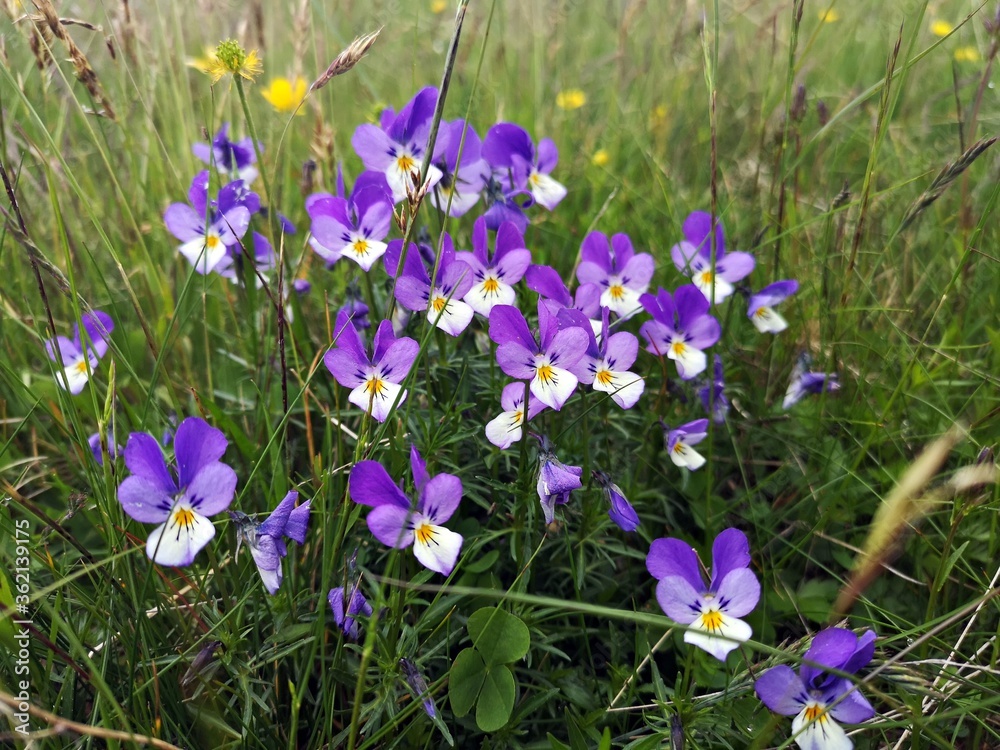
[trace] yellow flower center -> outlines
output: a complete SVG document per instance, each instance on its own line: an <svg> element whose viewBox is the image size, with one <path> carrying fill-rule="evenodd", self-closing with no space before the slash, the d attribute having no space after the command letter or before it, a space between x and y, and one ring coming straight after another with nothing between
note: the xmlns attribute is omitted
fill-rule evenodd
<svg viewBox="0 0 1000 750"><path fill-rule="evenodd" d="M85 374L87 371L87 364L86 360L82 360L75 365L75 369L81 374Z"/></svg>
<svg viewBox="0 0 1000 750"><path fill-rule="evenodd" d="M767 307L762 307L755 312L755 316L759 318L766 318L770 316L770 311Z"/></svg>
<svg viewBox="0 0 1000 750"><path fill-rule="evenodd" d="M825 709L822 705L815 703L811 703L805 707L804 715L805 721L808 722L819 720L820 721L825 721Z"/></svg>
<svg viewBox="0 0 1000 750"><path fill-rule="evenodd" d="M712 283L713 279L713 275L711 271L703 271L701 277L702 283L707 285Z"/></svg>
<svg viewBox="0 0 1000 750"><path fill-rule="evenodd" d="M613 374L610 370L602 369L597 372L596 377L597 382L604 386L610 386L613 381Z"/></svg>
<svg viewBox="0 0 1000 750"><path fill-rule="evenodd" d="M376 375L372 375L365 383L365 393L371 396L382 396L386 389L385 381Z"/></svg>
<svg viewBox="0 0 1000 750"><path fill-rule="evenodd" d="M500 287L499 281L491 276L485 279L483 283L483 290L485 295L494 295L498 294Z"/></svg>
<svg viewBox="0 0 1000 750"><path fill-rule="evenodd" d="M677 454L683 454L685 449L685 445L679 441L674 445L673 452Z"/></svg>
<svg viewBox="0 0 1000 750"><path fill-rule="evenodd" d="M367 241L363 239L357 239L351 246L352 251L359 257L363 257L367 255L369 251L369 247Z"/></svg>
<svg viewBox="0 0 1000 750"><path fill-rule="evenodd" d="M438 296L433 299L432 304L433 308L436 313L440 313L446 308L447 304L447 298L440 296Z"/></svg>
<svg viewBox="0 0 1000 750"><path fill-rule="evenodd" d="M415 167L415 161L413 157L407 154L403 154L397 158L397 166L399 170L405 174L409 174Z"/></svg>
<svg viewBox="0 0 1000 750"><path fill-rule="evenodd" d="M194 525L195 517L193 510L186 508L179 508L174 513L173 519L176 526L181 527L190 527Z"/></svg>
<svg viewBox="0 0 1000 750"><path fill-rule="evenodd" d="M536 369L536 375L543 384L548 384L556 381L554 370L552 366L548 364L543 364Z"/></svg>
<svg viewBox="0 0 1000 750"><path fill-rule="evenodd" d="M205 245L208 250L213 250L220 244L221 240L217 235L213 234L209 234L206 238Z"/></svg>
<svg viewBox="0 0 1000 750"><path fill-rule="evenodd" d="M533 186L537 186L540 181L540 176L538 172L532 172L528 178L528 182Z"/></svg>
<svg viewBox="0 0 1000 750"><path fill-rule="evenodd" d="M683 341L677 341L671 344L671 348L675 356L683 356L687 347Z"/></svg>
<svg viewBox="0 0 1000 750"><path fill-rule="evenodd" d="M624 289L623 285L619 283L619 284L610 285L609 292L612 298L616 300L621 300L624 296Z"/></svg>
<svg viewBox="0 0 1000 750"><path fill-rule="evenodd" d="M434 528L430 523L422 522L414 531L416 539L420 544L427 545L434 541Z"/></svg>
<svg viewBox="0 0 1000 750"><path fill-rule="evenodd" d="M710 632L713 632L721 629L722 623L722 614L717 610L711 609L701 614L701 626Z"/></svg>

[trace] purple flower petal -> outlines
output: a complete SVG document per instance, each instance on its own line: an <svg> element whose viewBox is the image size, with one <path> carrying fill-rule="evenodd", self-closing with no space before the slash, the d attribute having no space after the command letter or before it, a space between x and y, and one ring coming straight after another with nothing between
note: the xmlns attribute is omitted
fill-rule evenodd
<svg viewBox="0 0 1000 750"><path fill-rule="evenodd" d="M220 461L206 464L202 464L199 470L185 490L185 497L190 501L193 508L200 514L204 516L209 516L226 510L231 503L234 496L237 482L237 477L233 469Z"/></svg>
<svg viewBox="0 0 1000 750"><path fill-rule="evenodd" d="M654 578L661 579L672 576L678 576L686 580L691 587L698 592L702 592L706 589L697 555L690 545L677 538L660 538L653 541L646 559L647 569Z"/></svg>
<svg viewBox="0 0 1000 750"><path fill-rule="evenodd" d="M748 253L742 252L733 252L726 255L723 261L717 261L717 270L719 277L731 283L738 282L750 274L753 270L755 266L755 260L753 256Z"/></svg>
<svg viewBox="0 0 1000 750"><path fill-rule="evenodd" d="M172 490L168 490L152 481L145 476L135 475L126 478L118 488L117 498L122 505L125 513L133 519L143 523L162 523L168 518L173 504Z"/></svg>
<svg viewBox="0 0 1000 750"><path fill-rule="evenodd" d="M164 214L164 221L169 232L182 242L188 242L205 234L205 215L197 213L191 206L181 203L174 203L168 207Z"/></svg>
<svg viewBox="0 0 1000 750"><path fill-rule="evenodd" d="M836 697L837 703L830 710L830 714L838 721L850 724L858 724L866 721L875 715L875 710L867 699L861 694L860 689L854 686L847 680L841 680L841 685L837 686Z"/></svg>
<svg viewBox="0 0 1000 750"><path fill-rule="evenodd" d="M364 164L367 169L383 172L392 162L392 155L395 145L389 136L378 127L371 124L362 124L357 127L352 138L352 146Z"/></svg>
<svg viewBox="0 0 1000 750"><path fill-rule="evenodd" d="M815 636L809 649L805 652L803 659L823 666L841 669L854 654L858 639L856 635L849 630L841 628L829 628L820 632ZM800 669L800 676L806 685L816 687L825 672L823 668L803 663Z"/></svg>
<svg viewBox="0 0 1000 750"><path fill-rule="evenodd" d="M538 347L523 315L516 307L508 305L497 305L492 308L489 315L490 323L489 334L491 339L499 345L510 343L515 343L521 348L533 354L539 351Z"/></svg>
<svg viewBox="0 0 1000 750"><path fill-rule="evenodd" d="M125 449L125 465L131 473L148 481L150 485L167 494L173 494L177 492L177 487L167 468L159 443L150 435L146 433L131 433Z"/></svg>
<svg viewBox="0 0 1000 750"><path fill-rule="evenodd" d="M715 592L720 604L720 610L724 613L738 618L744 616L753 610L760 598L760 585L754 573L747 568L737 568L729 572L721 581Z"/></svg>
<svg viewBox="0 0 1000 750"><path fill-rule="evenodd" d="M808 691L800 679L791 668L785 665L779 665L768 670L755 682L754 689L760 699L768 708L776 713L787 716L793 716L799 713L809 700Z"/></svg>
<svg viewBox="0 0 1000 750"><path fill-rule="evenodd" d="M599 283L612 274L612 262L611 247L607 237L603 232L592 231L584 239L581 245L581 264L577 271L577 278L582 283Z"/></svg>
<svg viewBox="0 0 1000 750"><path fill-rule="evenodd" d="M687 241L696 247L701 255L709 258L712 249L709 237L712 224L710 213L699 211L695 211L690 214L683 224L682 231ZM725 239L721 221L717 216L715 229L716 233L716 253L717 259L722 257L725 253Z"/></svg>
<svg viewBox="0 0 1000 750"><path fill-rule="evenodd" d="M718 534L713 543L712 554L712 578L709 590L717 591L720 583L732 570L749 567L751 560L749 549L749 543L745 534L740 530L733 528L729 528ZM701 432L707 429L707 420L703 420L704 426L696 431ZM693 422L684 426L694 428Z"/></svg>
<svg viewBox="0 0 1000 750"><path fill-rule="evenodd" d="M373 509L367 516L367 523L371 532L379 541L387 546L402 549L412 545L414 540L414 533L410 527L415 516L414 512L408 507L400 507L396 505L382 505Z"/></svg>
<svg viewBox="0 0 1000 750"><path fill-rule="evenodd" d="M546 298L552 299L566 307L572 306L573 300L568 289L557 272L549 266L539 265L531 265L525 273L525 280L528 288Z"/></svg>
<svg viewBox="0 0 1000 750"><path fill-rule="evenodd" d="M606 340L605 356L614 371L626 371L635 361L638 351L638 339L631 333L624 331L610 335Z"/></svg>
<svg viewBox="0 0 1000 750"><path fill-rule="evenodd" d="M293 490L288 493L270 514L266 521L260 524L258 534L268 535L277 538L279 538L284 535L289 516L294 508L298 497L298 492Z"/></svg>
<svg viewBox="0 0 1000 750"><path fill-rule="evenodd" d="M376 461L367 460L356 463L351 471L349 479L349 490L352 500L357 503L374 507L389 505L402 509L409 512L410 505L409 501L398 486L394 483L382 465Z"/></svg>
<svg viewBox="0 0 1000 750"><path fill-rule="evenodd" d="M496 354L497 363L505 374L519 380L531 380L535 375L535 354L516 341L507 341L499 345Z"/></svg>
<svg viewBox="0 0 1000 750"><path fill-rule="evenodd" d="M652 255L645 253L640 253L632 257L624 266L620 272L628 287L637 290L645 290L650 282L655 272L655 263Z"/></svg>
<svg viewBox="0 0 1000 750"><path fill-rule="evenodd" d="M186 487L192 482L203 467L219 460L225 453L228 442L221 430L213 427L199 417L189 417L180 424L175 435L175 454L179 471L179 487Z"/></svg>
<svg viewBox="0 0 1000 750"><path fill-rule="evenodd" d="M689 581L684 577L672 575L661 579L658 583L656 589L656 597L659 604L666 615L679 624L686 625L695 621L700 615L700 605L702 597L698 590L692 587Z"/></svg>
<svg viewBox="0 0 1000 750"><path fill-rule="evenodd" d="M461 501L463 492L462 483L458 477L450 474L443 473L435 476L428 482L421 496L418 508L421 513L427 516L431 524L440 525L447 521L453 514Z"/></svg>
<svg viewBox="0 0 1000 750"><path fill-rule="evenodd" d="M304 544L306 535L308 528L308 522L311 509L311 500L308 500L294 509L290 514L284 529L284 535L300 544Z"/></svg>
<svg viewBox="0 0 1000 750"><path fill-rule="evenodd" d="M551 172L555 167L558 161L558 150L554 142L548 138L544 138L539 141L537 149L537 158L536 162L537 168L540 173L547 174Z"/></svg>
<svg viewBox="0 0 1000 750"><path fill-rule="evenodd" d="M409 372L419 352L419 344L413 339L406 336L392 341L376 362L383 377L390 382L400 384Z"/></svg>
<svg viewBox="0 0 1000 750"><path fill-rule="evenodd" d="M530 164L534 162L534 148L530 135L521 127L512 123L499 123L489 130L483 142L481 156L495 169L505 169L515 167L515 156Z"/></svg>
<svg viewBox="0 0 1000 750"><path fill-rule="evenodd" d="M875 631L867 630L859 637L853 654L845 663L842 669L846 672L855 673L868 664L874 656L875 642L877 637Z"/></svg>

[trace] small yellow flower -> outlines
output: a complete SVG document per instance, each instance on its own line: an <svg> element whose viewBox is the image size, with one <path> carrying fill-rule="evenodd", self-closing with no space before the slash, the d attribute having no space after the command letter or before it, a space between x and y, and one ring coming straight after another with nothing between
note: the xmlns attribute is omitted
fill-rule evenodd
<svg viewBox="0 0 1000 750"><path fill-rule="evenodd" d="M651 128L658 128L664 126L667 121L668 110L666 106L662 104L655 107L650 114L649 119L649 124Z"/></svg>
<svg viewBox="0 0 1000 750"><path fill-rule="evenodd" d="M219 43L215 51L215 59L209 67L207 72L211 75L213 84L228 74L238 75L251 82L263 71L262 61L256 50L245 52L239 43L231 39Z"/></svg>
<svg viewBox="0 0 1000 750"><path fill-rule="evenodd" d="M575 110L585 105L587 100L585 93L581 90L577 89L567 89L557 94L556 101L556 105L560 108L566 110Z"/></svg>
<svg viewBox="0 0 1000 750"><path fill-rule="evenodd" d="M598 149L593 155L591 160L593 165L598 167L602 167L608 164L610 160L610 157L608 153L605 149Z"/></svg>
<svg viewBox="0 0 1000 750"><path fill-rule="evenodd" d="M431 9L432 13L438 14L442 13L446 10L447 6L446 0L432 0L431 5Z"/></svg>
<svg viewBox="0 0 1000 750"><path fill-rule="evenodd" d="M830 9L821 10L819 14L820 20L825 23L832 23L840 20L840 14L835 8L828 8Z"/></svg>
<svg viewBox="0 0 1000 750"><path fill-rule="evenodd" d="M954 59L959 62L978 62L982 59L977 48L972 46L963 46L955 49L954 54Z"/></svg>
<svg viewBox="0 0 1000 750"><path fill-rule="evenodd" d="M930 26L930 30L932 34L938 37L947 37L954 29L953 25L947 21L939 19L932 21Z"/></svg>
<svg viewBox="0 0 1000 750"><path fill-rule="evenodd" d="M272 79L266 89L261 92L263 97L268 101L277 112L282 113L295 112L305 97L307 89L306 81L300 76L296 76L293 81L283 77ZM297 114L301 115L305 114L303 109L298 109Z"/></svg>
<svg viewBox="0 0 1000 750"><path fill-rule="evenodd" d="M214 48L206 47L202 56L186 59L186 65L195 69L202 73L208 74L214 65L218 65L218 60Z"/></svg>

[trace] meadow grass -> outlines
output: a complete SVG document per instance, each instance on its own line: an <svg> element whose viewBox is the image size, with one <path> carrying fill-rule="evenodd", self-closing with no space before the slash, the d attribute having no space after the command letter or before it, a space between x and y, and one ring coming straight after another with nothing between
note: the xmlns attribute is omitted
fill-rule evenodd
<svg viewBox="0 0 1000 750"><path fill-rule="evenodd" d="M790 722L761 705L752 684L771 665L799 665L813 635L829 624L878 633L875 660L852 678L878 711L873 721L849 729L856 747L1000 747L997 490L991 449L1000 434L1000 269L997 158L988 141L1000 128L993 70L998 41L994 7L973 2L685 3L513 0L469 3L451 72L443 119L467 118L481 135L500 120L556 142L567 196L551 214L535 205L525 240L535 263L549 263L569 280L588 231L624 232L658 263L652 289L683 283L669 256L690 211L710 211L725 224L727 249L754 253L753 288L795 277L801 289L781 308L791 327L776 337L755 332L737 295L717 307L730 415L708 429L705 467L691 473L667 459L659 419L673 426L704 416L697 395L668 362L642 352L633 369L647 379L641 402L628 411L589 389L531 426L551 437L563 462L583 467L584 485L546 528L535 490L539 454L533 441L499 452L483 436L505 383L481 318L454 340L414 316L406 332L422 344L405 400L381 426L362 414L322 364L349 282L360 287L377 322L392 303L392 283L378 266L366 278L344 260L329 271L307 245L306 195L335 189L338 162L351 177L363 168L350 143L355 127L440 82L455 29L453 4L389 0L366 3L91 3L34 10L6 0L0 51L0 161L11 185L0 205L0 475L2 479L0 603L12 607L20 575L30 579L29 626L11 608L0 616L0 698L6 739L39 747L287 747L760 748L793 746ZM281 590L269 597L245 548L237 556L235 525L219 514L215 538L188 568L155 566L145 555L146 526L128 518L117 498L124 461L94 462L87 437L110 429L121 446L132 432L162 433L192 414L223 430L238 483L232 509L264 514L293 488L313 503L307 542L290 546ZM272 239L282 261L264 289L195 273L164 226L164 210L184 198L199 163L191 143L209 140L225 121L235 139L255 132L262 147L258 191L271 213L253 225ZM707 555L716 534L733 525L746 533L762 595L748 620L754 635L723 663L683 641L683 630L662 614L645 560L653 539L677 536ZM373 539L346 487L352 464L374 458L410 489L409 445L418 445L432 472L458 475L465 497L448 526L465 537L459 564L448 577L423 569L409 550L388 550ZM474 613L488 606L515 616L525 630L496 613L484 628L517 657L496 664L516 685L508 721L455 710L448 694L458 654L477 640ZM78 397L60 388L43 344L95 308L116 321L108 352ZM308 96L298 115L276 112L260 93L274 76L314 80L353 39L382 27L376 45L355 68ZM230 36L263 56L264 74L254 82L212 81L185 63ZM354 643L334 625L326 593L358 577L374 611ZM841 389L780 408L790 374L802 351L824 372L838 372ZM639 530L626 534L612 524L591 470L608 470L640 514ZM425 202L410 227L468 250L474 216L446 220ZM427 716L400 659L416 664L436 701L437 717ZM309 279L313 291L278 308L293 279ZM559 93L579 89L586 101L576 109L556 104ZM74 56L48 19L73 16L59 25L79 45ZM277 210L298 226L295 235L278 232ZM533 311L535 297L520 285L519 306Z"/></svg>

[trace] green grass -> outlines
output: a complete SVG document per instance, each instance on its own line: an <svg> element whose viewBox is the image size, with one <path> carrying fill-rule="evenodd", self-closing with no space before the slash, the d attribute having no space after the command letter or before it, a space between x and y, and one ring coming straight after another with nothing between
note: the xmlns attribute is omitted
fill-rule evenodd
<svg viewBox="0 0 1000 750"><path fill-rule="evenodd" d="M132 747L151 737L182 747L442 747L450 735L457 747L661 748L680 732L688 748L792 747L790 721L767 712L752 692L753 679L772 664L798 665L812 635L827 624L884 500L923 448L960 422L967 430L896 532L894 555L860 595L845 626L880 634L875 661L858 676L879 715L852 737L857 748L1000 746L997 490L990 485L954 495L944 482L1000 438L1000 263L995 152L960 161L975 140L998 134L991 9L954 2L835 3L836 21L822 22L822 6L766 3L471 2L462 33L443 117L467 117L480 134L502 119L557 142L567 197L553 213L533 207L525 244L568 279L587 231L623 232L658 261L654 287L681 284L668 255L689 212L713 208L725 223L727 247L755 253L754 289L781 278L799 278L801 290L781 308L792 326L776 338L755 333L737 296L718 307L731 412L704 445L709 465L687 474L668 461L657 419L674 425L703 416L693 389L644 352L634 368L648 378L640 405L627 413L591 390L537 419L565 463L609 470L641 515L639 531L624 535L609 520L600 490L586 482L546 530L535 493L536 446L499 452L484 440L483 424L497 414L503 384L480 319L459 339L434 334L416 314L407 333L423 343L408 399L383 427L364 420L321 362L355 267L327 270L307 246L306 194L334 188L337 161L352 178L362 167L349 142L355 127L440 81L454 18L422 1L360 4L240 5L209 13L183 4L84 4L71 12L102 28L66 27L93 67L118 119L101 118L57 37L40 42L58 63L38 69L28 21L4 21L0 87L0 152L25 228L7 196L0 200L0 495L0 602L16 582L16 524L27 520L31 601L28 692L39 746ZM235 558L235 529L219 515L216 537L188 569L161 568L146 559L147 527L126 517L115 495L128 469L91 460L87 435L113 425L120 445L136 430L157 434L193 414L224 431L239 482L233 509L266 513L293 487L313 503L307 544L290 546L281 591L269 598L245 549ZM190 148L227 121L241 138L249 129L230 78L215 85L184 62L231 35L263 53L264 75L245 89L272 204L300 230L284 237L284 280L308 278L313 292L292 302L282 372L276 312L265 292L192 273L161 218L200 167ZM755 636L724 665L687 644L658 607L644 560L653 538L679 536L703 552L728 525L746 531L763 598L748 620ZM459 565L447 580L375 542L346 490L350 465L362 456L380 460L395 479L409 475L409 444L418 444L432 471L460 475L465 499L449 526L466 537ZM517 691L510 722L487 734L449 708L449 669L469 640L467 619L485 606L499 606L523 620L531 636L527 656L510 664ZM106 310L117 322L109 353L76 398L57 387L43 341L69 331L86 308ZM272 76L316 77L353 38L385 25L369 57L306 100L302 117L276 113L259 94ZM347 559L355 555L377 615L353 644L334 626L325 595L348 579ZM780 410L790 371L801 351L840 376L842 390ZM0 614L0 699L20 691L14 623ZM404 656L419 665L437 701L439 721L426 717L398 666ZM376 267L368 294L375 320L387 307L392 282ZM468 249L474 212L445 226L460 249ZM581 109L560 110L555 95L569 88L586 93ZM440 236L440 216L424 205L414 224ZM960 27L943 40L929 31L936 18ZM804 114L786 118L800 84L805 86ZM314 185L303 189L302 164L315 159ZM6 739L25 740L4 708ZM949 168L939 199L922 200ZM208 667L188 672L204 649ZM955 60L969 46L981 59Z"/></svg>

